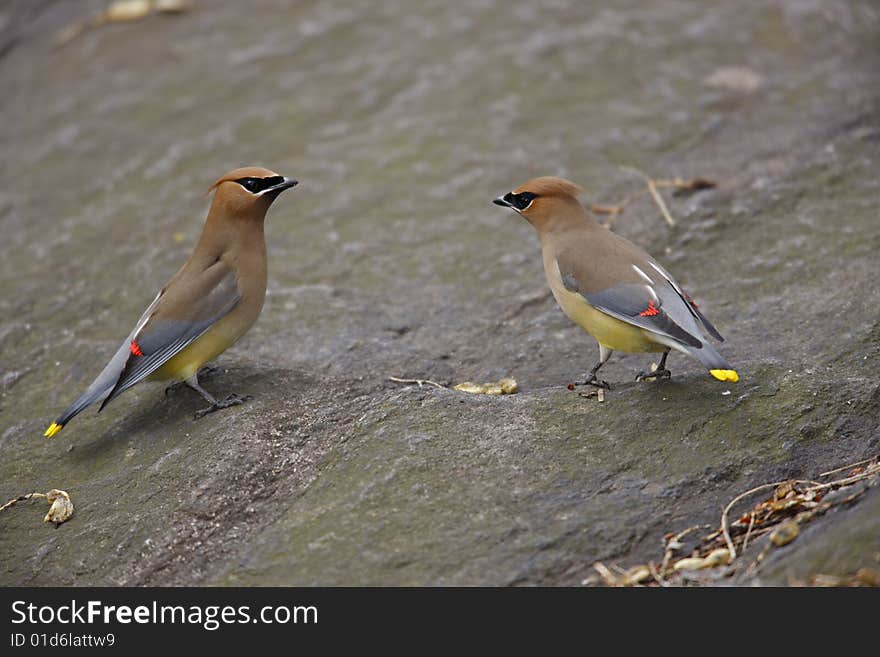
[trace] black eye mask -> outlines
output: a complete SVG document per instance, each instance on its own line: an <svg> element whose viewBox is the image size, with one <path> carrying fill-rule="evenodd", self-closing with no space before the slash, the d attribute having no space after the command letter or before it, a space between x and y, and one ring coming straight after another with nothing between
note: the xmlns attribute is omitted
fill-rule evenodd
<svg viewBox="0 0 880 657"><path fill-rule="evenodd" d="M537 196L536 194L529 192L523 192L519 194L513 194L512 192L507 194L503 197L505 201L509 203L513 207L521 211L526 209Z"/></svg>
<svg viewBox="0 0 880 657"><path fill-rule="evenodd" d="M257 194L271 187L281 184L285 179L281 176L271 176L263 178L249 177L238 179L234 181L239 184L252 194Z"/></svg>

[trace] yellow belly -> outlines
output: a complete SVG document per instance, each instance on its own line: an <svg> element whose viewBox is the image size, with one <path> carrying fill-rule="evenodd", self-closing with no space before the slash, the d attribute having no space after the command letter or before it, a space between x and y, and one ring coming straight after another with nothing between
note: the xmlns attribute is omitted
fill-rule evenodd
<svg viewBox="0 0 880 657"><path fill-rule="evenodd" d="M649 332L617 319L590 306L580 294L570 292L561 286L550 285L554 295L565 314L575 323L595 338L599 343L612 350L628 352L662 352L669 348L652 340Z"/></svg>
<svg viewBox="0 0 880 657"><path fill-rule="evenodd" d="M161 367L147 378L152 381L175 380L185 380L197 373L204 364L212 360L234 344L237 340L247 330L242 330L240 324L232 320L231 314L216 323L196 340L170 359Z"/></svg>

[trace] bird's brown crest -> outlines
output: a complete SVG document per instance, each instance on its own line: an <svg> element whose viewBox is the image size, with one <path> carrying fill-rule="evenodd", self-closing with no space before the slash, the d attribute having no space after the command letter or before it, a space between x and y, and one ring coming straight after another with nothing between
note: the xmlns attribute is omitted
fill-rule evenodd
<svg viewBox="0 0 880 657"><path fill-rule="evenodd" d="M540 197L576 197L584 191L583 188L572 182L562 178L550 176L545 176L532 179L515 189L513 193L518 194L524 192L530 192Z"/></svg>
<svg viewBox="0 0 880 657"><path fill-rule="evenodd" d="M266 168L249 166L235 169L228 172L216 180L209 188L207 194L209 194L216 189L223 183L229 181L235 181L240 179L249 177L262 178L280 175Z"/></svg>

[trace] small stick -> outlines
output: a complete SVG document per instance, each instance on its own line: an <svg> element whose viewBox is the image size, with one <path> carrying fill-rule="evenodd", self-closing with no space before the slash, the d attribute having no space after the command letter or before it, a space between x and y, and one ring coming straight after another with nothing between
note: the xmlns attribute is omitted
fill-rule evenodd
<svg viewBox="0 0 880 657"><path fill-rule="evenodd" d="M664 551L664 557L661 563L661 571L665 572L668 568L669 561L670 561L675 550L668 547L673 542L678 543L685 536L695 530L711 527L711 525L695 525L679 532L670 538L666 543L666 547Z"/></svg>
<svg viewBox="0 0 880 657"><path fill-rule="evenodd" d="M629 200L630 199L626 199L619 204L608 206L609 205L591 204L590 208L591 212L598 214L602 214L614 216L621 214Z"/></svg>
<svg viewBox="0 0 880 657"><path fill-rule="evenodd" d="M677 177L670 180L655 180L655 185L659 188L673 188L677 190L699 190L717 187L718 183L716 181L705 178L697 178L687 180Z"/></svg>
<svg viewBox="0 0 880 657"><path fill-rule="evenodd" d="M648 567L650 572L655 581L662 587L668 587L671 585L666 581L665 581L652 561L648 565Z"/></svg>
<svg viewBox="0 0 880 657"><path fill-rule="evenodd" d="M597 571L604 581L607 586L615 587L619 585L617 577L601 562L598 561L593 564L593 568Z"/></svg>
<svg viewBox="0 0 880 657"><path fill-rule="evenodd" d="M868 459L851 464L847 465L831 470L822 473L817 476L824 477L834 473L853 468L857 467L864 464L869 463L873 461L879 457L875 456Z"/></svg>
<svg viewBox="0 0 880 657"><path fill-rule="evenodd" d="M420 388L424 385L431 385L443 389L447 389L447 386L441 384L434 381L421 379L407 379L390 376L389 375L388 379L394 382L406 384L417 384Z"/></svg>
<svg viewBox="0 0 880 657"><path fill-rule="evenodd" d="M743 553L747 549L749 539L754 525L755 515L753 510L750 514L750 519L747 531L744 540L742 547Z"/></svg>
<svg viewBox="0 0 880 657"><path fill-rule="evenodd" d="M726 544L730 553L732 562L737 556L736 548L730 536L728 522L728 515L732 507L741 500L759 491L770 488L774 488L790 481L795 484L816 484L816 482L801 480L786 480L773 483L764 484L744 492L736 497L727 504L723 511L721 519L722 532Z"/></svg>
<svg viewBox="0 0 880 657"><path fill-rule="evenodd" d="M875 466L870 466L864 470L865 471L856 475L822 484L815 482L808 482L813 485L810 490L816 490L834 487L836 486L843 487L871 477L880 473L880 463Z"/></svg>
<svg viewBox="0 0 880 657"><path fill-rule="evenodd" d="M10 500L6 503L0 506L0 512L1 512L17 503L18 502L27 500L35 497L38 498L47 498L46 494L35 492L31 493L25 494L18 497Z"/></svg>
<svg viewBox="0 0 880 657"><path fill-rule="evenodd" d="M621 170L627 171L640 177L646 182L648 189L659 208L665 220L670 227L674 227L676 223L672 217L665 203L657 190L657 185L654 180L641 171L633 167L627 166L620 166Z"/></svg>
<svg viewBox="0 0 880 657"><path fill-rule="evenodd" d="M653 180L648 182L649 191L663 214L665 220L670 227L674 227L676 223L672 217L662 197L659 193Z"/></svg>

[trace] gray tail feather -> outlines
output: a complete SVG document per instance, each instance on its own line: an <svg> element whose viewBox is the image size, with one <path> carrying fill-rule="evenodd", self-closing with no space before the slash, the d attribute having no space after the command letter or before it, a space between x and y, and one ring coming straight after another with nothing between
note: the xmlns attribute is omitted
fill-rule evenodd
<svg viewBox="0 0 880 657"><path fill-rule="evenodd" d="M112 389L113 385L95 386L96 381L69 407L55 420L55 423L62 426L66 424L73 418L93 403L107 395Z"/></svg>
<svg viewBox="0 0 880 657"><path fill-rule="evenodd" d="M130 338L121 345L108 364L77 400L58 417L56 424L63 426L71 419L93 403L106 398L114 388L128 356Z"/></svg>
<svg viewBox="0 0 880 657"><path fill-rule="evenodd" d="M717 351L710 343L704 341L701 348L688 347L687 351L702 363L710 370L717 369L729 370L733 369L729 364Z"/></svg>

